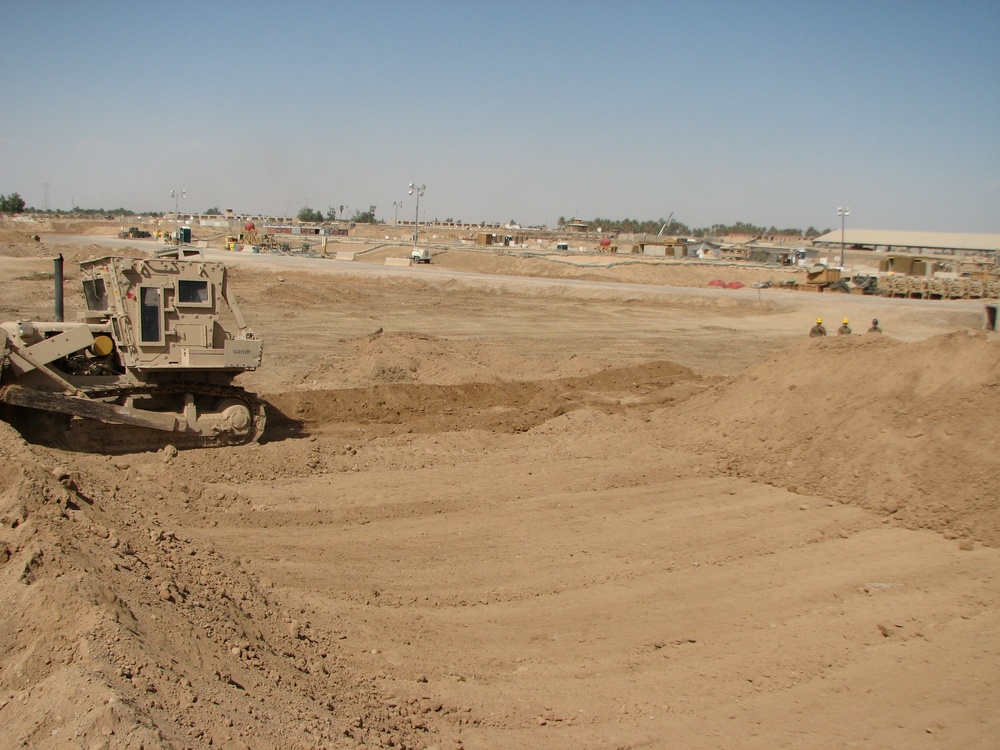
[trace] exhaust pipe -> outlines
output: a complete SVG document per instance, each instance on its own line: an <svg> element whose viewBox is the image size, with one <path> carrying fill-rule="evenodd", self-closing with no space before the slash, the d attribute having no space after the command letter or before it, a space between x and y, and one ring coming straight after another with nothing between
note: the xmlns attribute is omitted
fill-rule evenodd
<svg viewBox="0 0 1000 750"><path fill-rule="evenodd" d="M64 322L64 297L63 270L64 260L61 253L54 261L54 281L55 285L54 310L55 322Z"/></svg>

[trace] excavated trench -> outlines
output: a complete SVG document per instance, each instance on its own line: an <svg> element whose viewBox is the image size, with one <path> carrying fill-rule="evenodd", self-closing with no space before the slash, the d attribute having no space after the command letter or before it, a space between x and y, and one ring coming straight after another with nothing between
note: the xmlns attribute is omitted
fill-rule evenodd
<svg viewBox="0 0 1000 750"><path fill-rule="evenodd" d="M586 376L559 379L447 385L400 383L349 389L288 392L263 396L268 405L268 433L264 440L280 439L298 434L322 434L349 425L366 427L368 432L377 433L403 428L408 432L425 433L474 429L505 433L525 431L571 410L586 407L610 413L651 411L684 399L715 381L697 374L687 368L668 361L659 361L623 368L611 368Z"/></svg>

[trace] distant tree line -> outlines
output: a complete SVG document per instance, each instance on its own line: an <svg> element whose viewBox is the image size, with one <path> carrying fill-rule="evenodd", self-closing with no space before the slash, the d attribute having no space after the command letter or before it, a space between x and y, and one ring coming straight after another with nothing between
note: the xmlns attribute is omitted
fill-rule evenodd
<svg viewBox="0 0 1000 750"><path fill-rule="evenodd" d="M75 216L94 217L103 216L107 217L116 216L148 216L155 217L162 216L164 212L154 212L146 211L136 212L132 210L121 207L106 210L102 208L92 209L86 209L79 207L75 207L68 212Z"/></svg>
<svg viewBox="0 0 1000 750"><path fill-rule="evenodd" d="M301 208L296 216L299 221L306 222L319 223L325 221L334 221L338 220L338 208L342 220L345 211L348 207L342 205L338 207L329 207L325 216L322 211L306 207ZM351 216L349 220L357 224L373 224L377 223L375 216L376 205L371 205L367 211L356 209Z"/></svg>
<svg viewBox="0 0 1000 750"><path fill-rule="evenodd" d="M120 207L109 209L99 208L93 209L77 207L68 210L60 209L40 209L33 207L25 207L20 211L59 217L105 218L109 219L118 216L143 217L161 217L165 213L160 211L142 211L138 212ZM0 211L8 211L4 207Z"/></svg>
<svg viewBox="0 0 1000 750"><path fill-rule="evenodd" d="M18 193L14 192L9 195L0 195L0 212L5 213L22 213L25 209L25 202Z"/></svg>
<svg viewBox="0 0 1000 750"><path fill-rule="evenodd" d="M324 220L324 216L321 211L312 209L304 206L297 214L297 220L304 222L321 222Z"/></svg>
<svg viewBox="0 0 1000 750"><path fill-rule="evenodd" d="M821 232L811 226L805 230L798 228L784 228L757 226L747 222L739 221L732 225L714 224L709 227L693 228L678 220L661 218L656 220L612 219L599 217L586 221L592 230L610 234L627 233L678 236L700 237L732 235L737 234L758 236L771 235L800 236L809 239L820 236ZM557 221L560 228L569 222L561 215Z"/></svg>

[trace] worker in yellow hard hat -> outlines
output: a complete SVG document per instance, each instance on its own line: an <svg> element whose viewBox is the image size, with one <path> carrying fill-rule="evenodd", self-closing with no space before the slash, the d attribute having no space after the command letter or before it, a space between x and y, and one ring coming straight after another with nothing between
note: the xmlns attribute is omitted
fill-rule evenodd
<svg viewBox="0 0 1000 750"><path fill-rule="evenodd" d="M823 325L823 318L817 318L815 324L810 331L809 336L812 337L825 337L827 334L825 327Z"/></svg>
<svg viewBox="0 0 1000 750"><path fill-rule="evenodd" d="M852 331L848 324L849 320L846 318L844 318L841 326L838 330L838 335L848 335L852 333Z"/></svg>

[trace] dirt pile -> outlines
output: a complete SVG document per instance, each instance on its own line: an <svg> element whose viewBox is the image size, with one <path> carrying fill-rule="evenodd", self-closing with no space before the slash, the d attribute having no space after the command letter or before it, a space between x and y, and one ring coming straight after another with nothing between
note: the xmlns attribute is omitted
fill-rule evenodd
<svg viewBox="0 0 1000 750"><path fill-rule="evenodd" d="M613 386L628 381L632 375L625 367L621 373L600 358L574 354L564 359L542 361L494 342L452 340L425 334L401 332L397 333L379 333L345 341L348 353L339 364L339 370L344 386L379 384L414 383L445 385L494 383L494 384L569 378L591 378L593 387ZM674 376L681 371L693 376L690 370L671 363L654 363L657 376ZM643 374L650 368L639 368Z"/></svg>
<svg viewBox="0 0 1000 750"><path fill-rule="evenodd" d="M239 499L237 493L206 491L202 482L173 482L169 470L170 452L115 459L81 456L56 464L61 455L26 446L9 426L0 422L0 606L6 614L0 621L0 713L0 746L124 748L202 746L249 747L356 746L357 742L415 744L414 737L427 734L430 718L410 721L413 705L384 699L372 685L373 676L353 675L341 662L336 632L310 625L316 619L309 611L275 602L268 586L244 570L240 562L224 560L212 547L177 531L175 512L191 518L199 506L216 508Z"/></svg>
<svg viewBox="0 0 1000 750"><path fill-rule="evenodd" d="M997 431L1000 420L1000 345L981 334L953 333L914 343L903 343L884 336L855 336L803 341L757 365L730 382L713 387L661 418L674 439L718 456L721 470L807 494L832 497L891 515L910 527L935 529L953 537L969 537L1000 547L1000 498L995 481L1000 474Z"/></svg>
<svg viewBox="0 0 1000 750"><path fill-rule="evenodd" d="M61 217L28 216L22 215L0 219L0 239L5 237L4 232L8 230L25 233L29 236L39 232L99 236L114 236L123 226L140 225L148 223L138 217L120 217L116 220L104 219L77 219Z"/></svg>
<svg viewBox="0 0 1000 750"><path fill-rule="evenodd" d="M109 249L98 244L72 245L53 244L43 239L35 243L28 234L11 230L0 230L0 257L52 259L60 255L64 256L67 279L77 270L76 265L82 261L97 257L109 255ZM134 257L145 257L148 253L132 248L128 248L122 253Z"/></svg>
<svg viewBox="0 0 1000 750"><path fill-rule="evenodd" d="M31 232L20 229L0 228L0 256L13 257L29 257L44 256L46 252L44 243L40 241L35 241Z"/></svg>
<svg viewBox="0 0 1000 750"><path fill-rule="evenodd" d="M610 368L587 376L523 381L493 381L446 384L426 383L396 383L330 391L293 391L263 395L269 406L269 439L290 434L298 435L334 431L345 425L365 425L367 437L397 433L426 433L478 430L500 433L524 432L563 414L580 409L592 409L608 413L646 413L688 397L713 381L671 362L655 362L623 368ZM447 361L454 361L458 370L477 354L475 346L470 346L463 357L458 344Z"/></svg>
<svg viewBox="0 0 1000 750"><path fill-rule="evenodd" d="M54 245L46 242L22 241L6 242L0 239L0 321L23 320L52 320L53 314L55 257L63 256L64 289L67 320L75 319L77 311L81 306L79 263L88 259L109 255L108 249L99 245ZM130 253L141 258L146 254L130 248ZM10 234L12 230L0 230L0 238Z"/></svg>

